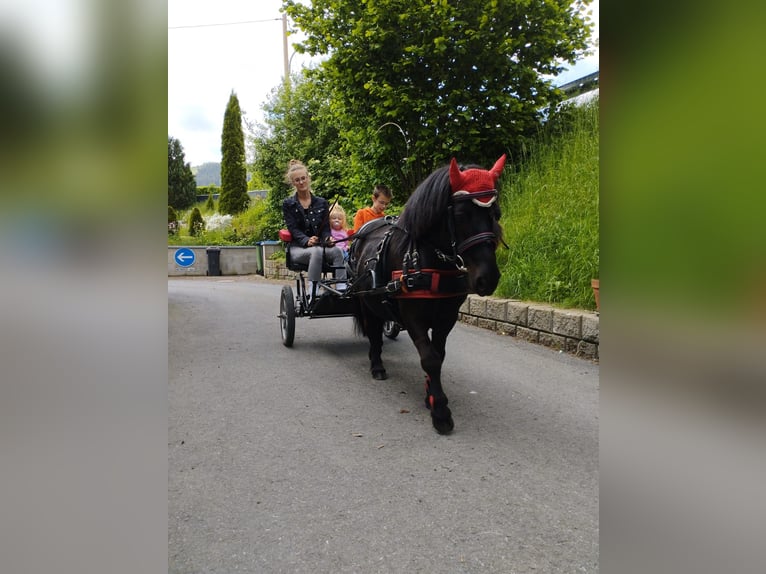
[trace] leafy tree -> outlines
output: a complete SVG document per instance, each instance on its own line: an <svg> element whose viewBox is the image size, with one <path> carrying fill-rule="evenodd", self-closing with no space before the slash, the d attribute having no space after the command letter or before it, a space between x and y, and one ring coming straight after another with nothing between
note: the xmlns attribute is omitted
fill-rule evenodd
<svg viewBox="0 0 766 574"><path fill-rule="evenodd" d="M531 3L523 0L367 0L313 0L309 5L297 0L285 0L285 11L308 38L295 49L327 57L313 75L330 89L333 113L354 158L363 165L390 166L399 179L399 187L410 192L433 168L456 156L462 161L491 165L503 151L515 155L527 137L535 133L541 121L541 109L561 100L561 93L542 76L558 74L564 62L573 63L586 49L590 26L579 11L591 0L555 0Z"/></svg>
<svg viewBox="0 0 766 574"><path fill-rule="evenodd" d="M205 223L200 211L198 207L194 207L190 214L188 223L189 233L192 236L197 236L201 234L205 227Z"/></svg>
<svg viewBox="0 0 766 574"><path fill-rule="evenodd" d="M221 173L221 194L219 198L219 211L223 214L235 214L244 211L250 202L247 193L247 184L245 160L244 136L242 128L242 116L239 103L236 94L232 91L224 116L221 149L222 154Z"/></svg>
<svg viewBox="0 0 766 574"><path fill-rule="evenodd" d="M256 171L253 171L249 180L248 181L248 191L259 190L263 190L268 188L260 172Z"/></svg>
<svg viewBox="0 0 766 574"><path fill-rule="evenodd" d="M180 141L168 135L168 205L178 209L188 208L196 201L196 182L189 164L185 162L185 155Z"/></svg>
<svg viewBox="0 0 766 574"><path fill-rule="evenodd" d="M273 237L282 225L282 202L291 190L284 180L284 174L291 158L299 159L305 163L312 175L312 188L315 193L331 200L337 194L344 194L349 191L342 178L344 162L337 122L331 117L330 103L325 90L318 81L309 81L303 74L295 74L289 84L282 84L273 91L268 102L264 106L265 124L249 125L254 159L252 171L258 173L262 182L270 189L267 234Z"/></svg>

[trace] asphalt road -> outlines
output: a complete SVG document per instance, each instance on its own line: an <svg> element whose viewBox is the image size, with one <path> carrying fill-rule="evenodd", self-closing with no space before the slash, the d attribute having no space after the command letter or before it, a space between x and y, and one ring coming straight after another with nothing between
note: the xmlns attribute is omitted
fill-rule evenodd
<svg viewBox="0 0 766 574"><path fill-rule="evenodd" d="M459 323L448 339L443 378L456 426L452 435L440 436L433 429L423 401L424 378L414 346L405 333L383 345L389 380L376 382L369 376L366 341L353 334L351 318L317 319L297 318L294 347L282 346L277 317L281 284L254 277L168 279L169 343L168 516L169 572L174 573L532 573L598 572L598 365L542 347Z"/></svg>

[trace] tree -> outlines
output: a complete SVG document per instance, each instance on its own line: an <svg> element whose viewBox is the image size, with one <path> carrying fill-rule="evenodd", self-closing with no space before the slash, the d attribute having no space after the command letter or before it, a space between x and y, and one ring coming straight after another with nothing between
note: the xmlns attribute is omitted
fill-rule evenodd
<svg viewBox="0 0 766 574"><path fill-rule="evenodd" d="M401 187L410 191L435 167L455 156L461 161L491 165L503 152L515 153L540 125L542 109L561 100L561 94L543 75L557 75L565 62L573 63L586 49L590 26L579 10L591 0L556 0L532 3L520 0L381 0L361 2L357 0L313 0L309 5L296 0L285 0L285 11L308 38L295 49L315 55L327 56L314 75L329 87L343 136L360 163L392 166L399 178Z"/></svg>
<svg viewBox="0 0 766 574"><path fill-rule="evenodd" d="M248 191L261 190L266 189L266 185L260 172L254 171L250 173L251 177L248 181Z"/></svg>
<svg viewBox="0 0 766 574"><path fill-rule="evenodd" d="M212 191L209 191L207 200L205 206L205 210L210 213L216 212L215 211L215 205Z"/></svg>
<svg viewBox="0 0 766 574"><path fill-rule="evenodd" d="M327 92L318 81L309 81L303 74L294 74L289 84L282 84L273 91L268 102L263 107L266 124L249 126L254 158L252 169L270 189L268 198L269 206L269 221L266 231L273 238L282 223L282 202L291 189L283 179L290 159L299 159L305 163L312 175L312 188L315 193L330 200L337 194L345 194L349 191L344 178L344 166L347 162L341 149L342 144L336 120L332 116Z"/></svg>
<svg viewBox="0 0 766 574"><path fill-rule="evenodd" d="M189 164L185 162L185 155L180 141L168 135L168 205L176 209L185 209L192 205L196 199L196 182Z"/></svg>
<svg viewBox="0 0 766 574"><path fill-rule="evenodd" d="M247 193L247 177L246 172L244 138L242 127L242 116L239 103L236 94L232 91L224 116L221 147L222 156L221 169L221 192L219 200L219 211L223 214L236 214L245 210L249 203L249 197Z"/></svg>

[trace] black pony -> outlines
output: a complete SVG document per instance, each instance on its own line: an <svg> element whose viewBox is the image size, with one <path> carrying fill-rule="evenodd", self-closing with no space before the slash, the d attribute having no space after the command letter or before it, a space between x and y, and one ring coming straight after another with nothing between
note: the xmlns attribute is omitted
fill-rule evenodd
<svg viewBox="0 0 766 574"><path fill-rule="evenodd" d="M489 171L473 165L461 170L453 157L450 165L437 169L420 184L406 203L398 219L377 219L367 224L354 235L349 262L353 280L349 291L360 302L354 314L357 330L368 337L370 344L369 356L373 378L381 380L388 378L381 358L384 321L395 320L404 327L417 349L426 378L426 405L430 410L434 427L441 434L449 433L455 427L441 382L441 367L444 360L447 337L457 321L459 310L469 292L484 296L494 292L500 277L495 256L498 241L502 241L496 183L506 162L503 155Z"/></svg>

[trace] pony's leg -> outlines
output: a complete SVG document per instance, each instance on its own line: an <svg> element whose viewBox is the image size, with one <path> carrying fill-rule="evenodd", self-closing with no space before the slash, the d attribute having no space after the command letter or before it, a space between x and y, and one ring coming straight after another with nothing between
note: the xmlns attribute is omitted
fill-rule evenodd
<svg viewBox="0 0 766 574"><path fill-rule="evenodd" d="M426 406L431 410L432 424L439 434L449 434L454 428L454 424L448 404L448 399L442 388L441 379L441 369L444 358L444 351L446 339L446 335L436 337L437 341L442 341L436 344L429 338L427 328L416 326L412 328L408 324L407 329L410 337L417 348L421 361L421 366L426 374Z"/></svg>
<svg viewBox="0 0 766 574"><path fill-rule="evenodd" d="M457 305L454 312L445 312L441 314L437 322L432 326L431 341L434 348L443 362L446 356L446 342L449 334L457 322L459 305Z"/></svg>
<svg viewBox="0 0 766 574"><path fill-rule="evenodd" d="M387 379L387 374L382 361L383 331L383 320L373 313L367 313L366 320L366 327L367 335L370 345L368 357L369 356L371 368L371 373L374 379L379 380L383 380Z"/></svg>
<svg viewBox="0 0 766 574"><path fill-rule="evenodd" d="M426 378L426 400L432 412L432 422L437 431L443 434L451 432L454 427L454 423L452 419L450 410L447 406L448 400L443 390L441 379L441 368L446 355L446 343L447 337L454 323L453 324L441 326L443 328L433 327L431 336L432 348L438 359L438 369L435 370L436 377L431 376ZM443 403L439 403L442 396L443 398ZM443 404L443 409L439 408L440 404Z"/></svg>

